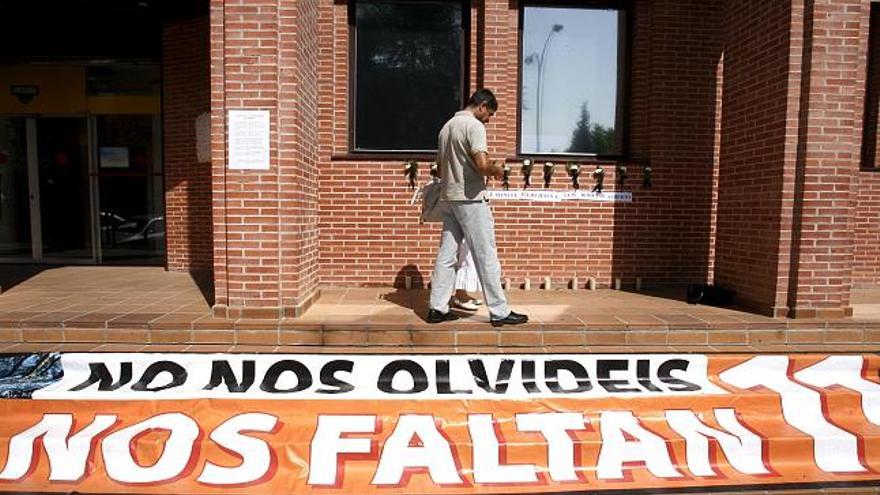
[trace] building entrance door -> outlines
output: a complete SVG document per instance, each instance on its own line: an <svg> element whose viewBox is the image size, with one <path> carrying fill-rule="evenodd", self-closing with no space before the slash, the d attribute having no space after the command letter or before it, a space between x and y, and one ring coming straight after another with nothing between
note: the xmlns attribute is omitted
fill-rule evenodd
<svg viewBox="0 0 880 495"><path fill-rule="evenodd" d="M94 222L92 191L90 180L89 133L86 117L41 117L36 120L35 130L40 229L40 249L37 253L41 261L94 261L96 256L93 232Z"/></svg>
<svg viewBox="0 0 880 495"><path fill-rule="evenodd" d="M101 115L85 117L0 117L0 261L63 263L97 263L164 264L164 218L161 155L158 118L153 115Z"/></svg>
<svg viewBox="0 0 880 495"><path fill-rule="evenodd" d="M33 260L34 254L32 241L31 206L32 191L29 181L27 123L25 118L0 118L0 258L8 259Z"/></svg>
<svg viewBox="0 0 880 495"><path fill-rule="evenodd" d="M92 193L89 176L89 154L87 121L86 117L0 117L0 259L8 261L37 262L93 262L96 256L93 239L93 224Z"/></svg>
<svg viewBox="0 0 880 495"><path fill-rule="evenodd" d="M98 252L99 261L103 263L132 264L165 264L165 242L164 195L160 141L160 122L156 115L100 115L93 117L96 164L95 183L100 229Z"/></svg>

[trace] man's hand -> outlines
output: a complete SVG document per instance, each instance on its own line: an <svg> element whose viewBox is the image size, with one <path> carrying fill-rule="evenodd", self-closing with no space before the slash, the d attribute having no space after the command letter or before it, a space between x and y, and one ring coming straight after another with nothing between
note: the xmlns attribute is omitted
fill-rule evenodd
<svg viewBox="0 0 880 495"><path fill-rule="evenodd" d="M492 167L494 173L493 173L492 177L497 180L499 180L503 179L503 165L500 163L495 163Z"/></svg>
<svg viewBox="0 0 880 495"><path fill-rule="evenodd" d="M499 180L503 178L503 165L490 163L488 158L488 154L484 152L476 152L472 154L472 158L478 171L479 171L481 175L494 178Z"/></svg>

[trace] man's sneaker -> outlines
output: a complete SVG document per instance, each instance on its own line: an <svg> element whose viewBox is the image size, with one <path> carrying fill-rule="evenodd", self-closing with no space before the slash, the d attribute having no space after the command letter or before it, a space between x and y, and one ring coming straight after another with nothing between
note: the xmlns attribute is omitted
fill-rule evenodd
<svg viewBox="0 0 880 495"><path fill-rule="evenodd" d="M427 323L439 323L445 321L450 321L459 319L459 317L455 314L450 311L445 313L433 309L429 309L427 317Z"/></svg>
<svg viewBox="0 0 880 495"><path fill-rule="evenodd" d="M497 318L493 317L489 319L492 326L499 327L505 325L513 325L522 324L528 322L528 316L524 314L520 314L512 311L504 318Z"/></svg>

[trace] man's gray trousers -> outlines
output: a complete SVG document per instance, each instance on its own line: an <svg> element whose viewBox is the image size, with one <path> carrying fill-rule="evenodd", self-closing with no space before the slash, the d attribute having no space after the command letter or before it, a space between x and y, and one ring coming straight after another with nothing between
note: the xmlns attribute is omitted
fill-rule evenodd
<svg viewBox="0 0 880 495"><path fill-rule="evenodd" d="M437 254L431 284L430 308L445 313L449 311L449 300L454 290L454 286L459 245L463 238L467 240L479 278L483 287L484 296L491 318L506 318L510 312L501 284L501 268L498 260L494 228L494 220L487 202L481 201L446 201L440 249Z"/></svg>

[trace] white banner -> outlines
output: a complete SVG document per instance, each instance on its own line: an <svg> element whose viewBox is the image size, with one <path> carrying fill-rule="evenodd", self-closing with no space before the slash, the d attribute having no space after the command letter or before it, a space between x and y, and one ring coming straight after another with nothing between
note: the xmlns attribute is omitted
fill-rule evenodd
<svg viewBox="0 0 880 495"><path fill-rule="evenodd" d="M710 382L707 376L708 357L704 355L476 355L275 355L241 354L106 354L66 353L62 356L63 379L33 393L33 399L63 400L196 399L202 398L303 399L343 400L348 399L479 399L528 400L544 398L591 398L723 394L727 393Z"/></svg>
<svg viewBox="0 0 880 495"><path fill-rule="evenodd" d="M525 201L556 202L577 200L584 201L617 202L632 202L632 192L607 192L597 193L586 190L559 190L537 189L496 190L486 190L486 197L493 200L510 201Z"/></svg>
<svg viewBox="0 0 880 495"><path fill-rule="evenodd" d="M0 400L0 492L35 493L247 494L295 493L300 495L403 494L442 495L572 493L672 493L743 490L764 491L785 488L877 487L880 482L880 355L589 354L417 355L319 355L77 354L0 354Z"/></svg>

